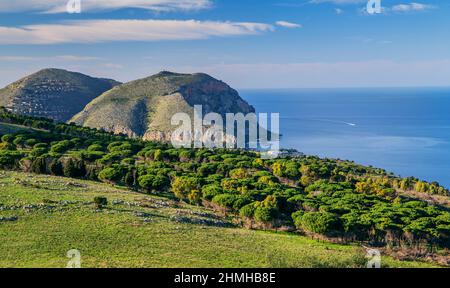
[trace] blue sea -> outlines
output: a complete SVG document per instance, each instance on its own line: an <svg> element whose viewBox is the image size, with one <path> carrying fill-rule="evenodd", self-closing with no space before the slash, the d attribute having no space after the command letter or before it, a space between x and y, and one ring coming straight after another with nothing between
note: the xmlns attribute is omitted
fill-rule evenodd
<svg viewBox="0 0 450 288"><path fill-rule="evenodd" d="M362 164L375 166L404 177L412 176L429 181L436 181L450 189L450 88L380 88L375 89L306 89L284 90L246 90L240 91L241 96L254 106L258 112L280 112L281 147L286 148L294 148L307 154L351 160Z"/></svg>

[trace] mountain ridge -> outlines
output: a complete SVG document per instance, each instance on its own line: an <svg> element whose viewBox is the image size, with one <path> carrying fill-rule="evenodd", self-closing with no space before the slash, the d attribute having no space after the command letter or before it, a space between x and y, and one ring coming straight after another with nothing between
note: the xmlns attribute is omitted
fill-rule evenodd
<svg viewBox="0 0 450 288"><path fill-rule="evenodd" d="M59 122L66 122L75 114L82 110L88 103L104 92L121 83L111 79L93 77L77 72L54 68L46 68L24 77L8 85L0 90L0 106L4 106L11 111L23 115L49 118Z"/></svg>
<svg viewBox="0 0 450 288"><path fill-rule="evenodd" d="M218 80L207 74L203 73L186 74L163 71L154 75L119 85L107 91L92 101L69 121L79 125L95 128L101 128L117 134L125 134L131 137L141 137L145 140L152 140L169 141L174 127L170 123L170 117L176 113L183 112L193 116L193 105L202 105L204 113L215 112L223 115L227 113L250 113L255 112L254 108L239 96L238 92L222 81Z"/></svg>

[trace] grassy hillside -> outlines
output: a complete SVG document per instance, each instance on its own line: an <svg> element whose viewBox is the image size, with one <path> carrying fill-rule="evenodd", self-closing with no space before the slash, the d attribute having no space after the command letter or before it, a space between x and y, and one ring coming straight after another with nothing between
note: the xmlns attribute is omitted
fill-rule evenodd
<svg viewBox="0 0 450 288"><path fill-rule="evenodd" d="M101 128L117 134L121 133L131 136L138 136L148 140L170 140L170 135L175 127L170 124L172 115L179 112L184 112L192 116L194 105L203 105L204 113L215 112L220 114L241 112L245 114L254 112L254 108L242 99L237 92L226 84L205 74L183 74L167 72L162 72L150 77L129 82L116 87L104 93L91 102L79 113L69 121L81 125L94 128Z"/></svg>
<svg viewBox="0 0 450 288"><path fill-rule="evenodd" d="M299 232L288 236L299 240L287 240L280 245L284 247L290 241L303 241L299 234L341 243L353 243L381 247L390 255L397 255L404 259L432 259L437 263L449 266L450 224L449 191L435 182L428 183L415 178L400 178L381 169L359 165L348 161L305 156L263 160L256 152L230 149L174 149L166 144L127 138L84 127L55 123L47 120L15 115L0 109L0 119L6 126L25 127L21 132L1 135L0 152L0 166L2 170L29 172L116 184L142 194L132 194L144 198L150 193L161 193L168 197L199 206L210 207L222 215L226 214L242 227ZM318 256L327 244L321 248L309 247L319 260L310 257L302 262L295 251L286 252L286 260L275 258L282 254L270 247L268 251L251 250L261 264L263 254L266 260L281 266L298 266L313 265L317 262L322 266L330 266L329 261ZM94 195L85 194L88 200L67 205L74 208L71 220L84 224L89 222L75 219L90 219L90 216L76 214L93 208L92 201ZM185 222L219 224L220 233L228 233L221 220L193 213L203 219L191 219L183 215L173 218ZM104 225L100 223L96 226L90 226L86 237L98 237L104 227L110 231L116 224ZM35 184L16 179L17 183L28 189L52 187L52 183ZM48 237L37 232L45 222L48 212L44 208L41 222L29 237ZM361 258L350 256L352 262L335 262L336 267L360 265ZM108 211L108 221L116 218L117 211L107 210L95 215L99 216ZM59 190L68 189L69 196L73 187L80 187L69 183ZM247 238L251 235L260 235L254 232L239 230ZM26 132L26 127L47 130ZM41 199L35 200L53 204L53 199ZM200 245L212 245L206 237ZM171 217L157 215L155 221ZM52 224L52 228L62 224L65 228L68 223ZM223 260L210 261L220 266ZM237 239L239 243L248 244L245 239ZM207 249L197 245L196 251ZM25 204L12 211L21 211ZM181 242L189 246L190 242L186 239ZM165 238L166 243L174 243L170 239ZM111 242L117 243L113 238L107 238ZM57 220L65 218L58 214ZM119 227L131 235L127 229ZM112 234L119 234L115 229Z"/></svg>
<svg viewBox="0 0 450 288"><path fill-rule="evenodd" d="M320 242L293 234L257 231L233 227L225 228L226 220L217 217L208 209L179 203L165 198L141 194L99 183L52 176L27 174L15 172L0 172L0 220L0 267L65 267L67 263L66 252L71 249L78 249L81 253L83 267L364 267L364 252L361 248ZM389 267L431 267L430 264L415 262L402 262L383 256L382 261L383 265ZM101 211L96 210L92 201L95 196L108 197L109 205ZM4 221L5 218L16 219L15 221Z"/></svg>

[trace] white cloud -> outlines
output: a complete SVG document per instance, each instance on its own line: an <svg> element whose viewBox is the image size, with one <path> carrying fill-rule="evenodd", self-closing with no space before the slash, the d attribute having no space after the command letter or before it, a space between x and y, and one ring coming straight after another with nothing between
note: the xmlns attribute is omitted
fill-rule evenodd
<svg viewBox="0 0 450 288"><path fill-rule="evenodd" d="M221 22L189 20L88 20L86 21L76 21L57 24L43 24L29 25L21 27L5 27L0 26L0 44L52 44L75 43L92 43L122 41L141 41L145 42L152 41L175 40L189 40L206 39L212 37L220 37L258 34L262 32L273 31L273 26L261 23L241 22Z"/></svg>
<svg viewBox="0 0 450 288"><path fill-rule="evenodd" d="M343 10L339 8L335 8L335 13L339 15L343 13L344 11Z"/></svg>
<svg viewBox="0 0 450 288"><path fill-rule="evenodd" d="M302 26L302 25L295 23L284 21L278 21L277 20L276 25L279 26L287 28L301 28Z"/></svg>
<svg viewBox="0 0 450 288"><path fill-rule="evenodd" d="M312 0L308 3L320 4L321 3L331 3L339 5L352 4L367 3L367 0Z"/></svg>
<svg viewBox="0 0 450 288"><path fill-rule="evenodd" d="M404 4L400 4L392 6L391 10L395 12L406 12L423 11L435 8L435 7L436 6L419 3L412 2L414 3Z"/></svg>
<svg viewBox="0 0 450 288"><path fill-rule="evenodd" d="M60 61L72 61L76 62L81 61L93 61L102 60L102 58L96 57L87 56L69 55L61 55L45 57L25 56L15 56L7 55L5 56L0 56L0 61L18 62L23 61L49 61L53 60Z"/></svg>
<svg viewBox="0 0 450 288"><path fill-rule="evenodd" d="M111 10L126 8L137 8L156 11L187 10L194 10L207 8L211 6L210 0L81 0L81 5L82 11ZM59 13L66 12L66 6L69 0L17 0L13 1L3 0L0 3L0 12L36 11L50 13Z"/></svg>

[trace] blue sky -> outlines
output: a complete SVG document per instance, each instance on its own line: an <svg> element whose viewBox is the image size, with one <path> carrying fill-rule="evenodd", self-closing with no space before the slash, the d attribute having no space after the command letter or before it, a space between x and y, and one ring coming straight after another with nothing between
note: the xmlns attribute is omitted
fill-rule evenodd
<svg viewBox="0 0 450 288"><path fill-rule="evenodd" d="M238 88L356 87L425 86L450 86L450 0L412 1L381 0L383 10L381 14L369 15L365 12L366 0L103 0L80 0L82 9L81 14L70 14L64 9L68 0L17 0L0 2L0 87L41 68L54 67L125 81L148 76L162 70L182 72L205 72Z"/></svg>

